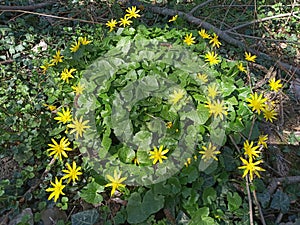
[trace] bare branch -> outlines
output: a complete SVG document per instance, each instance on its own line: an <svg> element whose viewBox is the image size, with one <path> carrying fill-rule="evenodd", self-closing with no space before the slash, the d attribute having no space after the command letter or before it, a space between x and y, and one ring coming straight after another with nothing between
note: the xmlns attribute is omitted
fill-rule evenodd
<svg viewBox="0 0 300 225"><path fill-rule="evenodd" d="M98 22L86 20L73 18L65 17L63 17L47 14L34 12L21 10L3 10L3 12L18 12L23 13L36 15L41 16L53 18L65 20L74 21L82 22L86 23L99 24L103 24Z"/></svg>
<svg viewBox="0 0 300 225"><path fill-rule="evenodd" d="M267 189L268 189L270 194L273 194L275 191L278 185L279 185L284 182L286 184L291 184L300 183L300 176L289 176L291 177L286 177L276 178L272 179L272 180L269 185Z"/></svg>
<svg viewBox="0 0 300 225"><path fill-rule="evenodd" d="M208 4L213 1L215 0L208 0L194 7L189 13L191 15L197 10L202 7Z"/></svg>
<svg viewBox="0 0 300 225"><path fill-rule="evenodd" d="M297 12L287 13L281 14L268 17L260 19L257 19L244 24L239 25L235 27L231 28L227 30L224 31L226 32L239 29L244 27L247 26L251 25L251 24L263 22L269 20L275 19L278 18L289 17L300 13L300 11L295 11Z"/></svg>
<svg viewBox="0 0 300 225"><path fill-rule="evenodd" d="M50 2L46 2L32 5L24 6L12 6L0 5L0 11L5 10L18 10L33 11L37 9L43 8L47 6L51 5L55 3L57 3L57 1L48 1Z"/></svg>

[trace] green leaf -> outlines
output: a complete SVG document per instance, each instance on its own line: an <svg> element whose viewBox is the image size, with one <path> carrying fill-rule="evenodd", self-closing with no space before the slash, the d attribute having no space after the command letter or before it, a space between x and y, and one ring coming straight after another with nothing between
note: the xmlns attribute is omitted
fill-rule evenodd
<svg viewBox="0 0 300 225"><path fill-rule="evenodd" d="M140 164L140 165L144 165L144 166L148 165L152 165L152 160L148 157L150 157L149 152L149 150L139 149L137 151L137 158Z"/></svg>
<svg viewBox="0 0 300 225"><path fill-rule="evenodd" d="M236 88L236 87L232 80L229 80L221 82L222 96L225 97L229 96Z"/></svg>
<svg viewBox="0 0 300 225"><path fill-rule="evenodd" d="M189 223L190 219L183 211L179 211L179 212L176 219L176 224L179 225L187 225Z"/></svg>
<svg viewBox="0 0 300 225"><path fill-rule="evenodd" d="M237 120L230 122L229 125L230 130L235 132L239 132L243 131L245 127L244 128L244 124L243 124L241 119L237 119Z"/></svg>
<svg viewBox="0 0 300 225"><path fill-rule="evenodd" d="M60 133L66 129L65 127L59 127L52 129L49 133L50 138L51 136L55 136Z"/></svg>
<svg viewBox="0 0 300 225"><path fill-rule="evenodd" d="M189 225L200 225L198 224L205 225L215 225L216 223L213 218L209 217L209 208L207 207L203 207L199 209L194 213L193 213L191 217L192 217L190 222Z"/></svg>
<svg viewBox="0 0 300 225"><path fill-rule="evenodd" d="M148 131L142 130L135 134L134 138L133 136L133 141L135 145L139 146L139 148L144 149L149 149L153 147L150 145L152 141L152 133ZM156 120L154 121L158 122L160 125L160 121Z"/></svg>
<svg viewBox="0 0 300 225"><path fill-rule="evenodd" d="M95 224L99 217L99 214L96 209L91 209L93 210L88 210L77 213L71 216L71 219L72 225L88 225Z"/></svg>
<svg viewBox="0 0 300 225"><path fill-rule="evenodd" d="M199 104L197 107L198 116L199 120L199 122L201 125L205 124L207 120L208 120L210 116L209 109L207 107L206 108L204 104Z"/></svg>
<svg viewBox="0 0 300 225"><path fill-rule="evenodd" d="M233 96L225 101L227 102L225 103L233 105L238 105L238 101L235 96Z"/></svg>
<svg viewBox="0 0 300 225"><path fill-rule="evenodd" d="M238 193L236 192L233 193L233 196L231 192L228 192L227 194L228 208L231 212L235 211L240 208L241 204L242 204L242 200Z"/></svg>
<svg viewBox="0 0 300 225"><path fill-rule="evenodd" d="M285 193L280 190L277 190L275 194L273 196L270 207L274 209L280 210L281 212L285 214L286 213L289 211L290 201L289 196Z"/></svg>
<svg viewBox="0 0 300 225"><path fill-rule="evenodd" d="M131 163L135 156L135 152L129 147L127 146L123 146L123 147L119 149L118 154L120 161L126 163Z"/></svg>
<svg viewBox="0 0 300 225"><path fill-rule="evenodd" d="M126 209L128 217L127 221L131 224L135 224L143 222L152 214L155 213L161 209L164 205L164 197L161 195L155 195L152 190L148 190L150 191L147 191L142 202L141 196L140 194L136 192L132 193L128 200L128 203Z"/></svg>
<svg viewBox="0 0 300 225"><path fill-rule="evenodd" d="M87 184L85 188L79 193L80 197L84 199L87 202L93 204L97 204L101 202L102 202L103 198L101 194L104 190L104 186L99 185L99 184L94 181L90 182L92 183Z"/></svg>
<svg viewBox="0 0 300 225"><path fill-rule="evenodd" d="M257 197L263 208L267 208L269 204L270 200L270 194L269 190L265 189L267 190L265 190L261 193L258 192L257 195Z"/></svg>
<svg viewBox="0 0 300 225"><path fill-rule="evenodd" d="M203 196L202 194L202 199L204 204L212 204L213 201L215 201L217 196L216 193L215 189L211 187L207 187L209 188L204 189Z"/></svg>
<svg viewBox="0 0 300 225"><path fill-rule="evenodd" d="M180 192L181 190L181 185L179 180L177 179L179 178L173 177L172 177L168 179L167 183L166 187L167 185L168 190L174 194L176 194Z"/></svg>

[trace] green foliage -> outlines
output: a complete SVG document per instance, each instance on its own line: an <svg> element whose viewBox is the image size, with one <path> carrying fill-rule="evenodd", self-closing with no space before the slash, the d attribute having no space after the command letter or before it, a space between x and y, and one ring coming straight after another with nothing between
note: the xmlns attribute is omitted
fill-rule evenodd
<svg viewBox="0 0 300 225"><path fill-rule="evenodd" d="M46 208L53 207L52 201L47 201L48 195L45 191L56 176L62 177L65 162L75 160L82 165L84 173L76 183L68 184L64 190L66 195L59 198L56 206L71 214L71 224L93 224L102 220L107 224L168 224L174 220L179 224L232 224L248 224L248 208L245 193L236 190L241 175L237 168L240 164L239 158L242 153L238 153L226 137L230 136L239 147L251 131L251 140L256 140L259 134L258 125L251 122L254 116L245 100L252 91L245 83L245 75L237 69L238 62L219 56L221 63L212 67L204 62L205 54L210 51L223 52L210 46L208 42L197 35L197 30L178 28L186 22L181 18L173 24L150 27L139 25L128 28L120 28L110 34L102 25L84 26L66 26L58 32L56 37L49 35L55 33L43 19L28 15L23 20L17 19L16 23L0 28L0 60L13 60L12 63L1 65L0 112L0 158L11 157L22 169L15 172L10 180L4 179L0 181L0 214L10 210L18 212L20 196L24 196L25 204L36 210L35 221L40 222L40 212ZM270 208L287 214L293 200L297 199L297 190L290 187L287 193L278 190L272 197L267 190L258 190L258 197L263 209ZM84 132L84 139L78 140L66 130L65 124L59 123L53 119L61 108L73 108L73 116L93 118L88 123L92 128ZM73 151L65 161L49 165L51 159L46 152L52 137L57 140L65 136L72 142ZM105 186L108 182L106 175L111 174L121 164L122 177L127 177L127 188L121 188L109 199ZM211 113L208 107L209 84L215 84L218 88L217 99L224 100L227 114L224 119ZM149 157L149 150L153 149L153 142L157 147L161 145L170 150L167 154L168 159L154 165ZM212 142L222 152L217 156L218 162L211 157L207 162L198 151ZM48 64L57 50L61 50L64 57L63 62L49 68L43 73L40 66ZM80 37L87 37L93 44L81 46L77 52L71 52L70 47ZM77 68L68 84L61 79L61 71L66 68ZM79 200L95 209L73 213L69 207L78 204ZM80 1L68 1L69 6L76 7L86 17L84 11L90 4ZM196 38L196 45L186 46L183 42L184 35L191 32ZM85 93L76 96L71 87L80 83L85 85ZM184 97L174 104L171 97L178 90L184 90ZM275 14L287 9L280 3L271 7ZM198 74L207 74L209 83L199 79ZM120 13L120 6L114 5L113 12ZM288 25L297 28L293 17ZM45 104L55 106L54 110L48 110ZM101 13L105 7L99 7L95 13ZM25 192L38 183L37 188L29 192ZM247 21L249 14L245 13L242 18ZM177 162L176 166L172 165L170 158ZM229 13L228 18L232 19L236 16ZM87 157L87 153L91 154L96 158ZM136 182L144 187L135 187ZM94 3L97 7L105 3ZM36 180L42 176L42 183ZM209 12L203 11L204 17ZM36 28L35 23L42 28ZM106 159L99 163L99 159ZM43 36L38 35L40 30Z"/></svg>
<svg viewBox="0 0 300 225"><path fill-rule="evenodd" d="M290 205L290 201L289 196L285 193L279 190L277 190L272 199L270 207L274 209L280 210L283 213L287 213L289 209Z"/></svg>
<svg viewBox="0 0 300 225"><path fill-rule="evenodd" d="M151 214L155 213L161 209L164 205L164 196L153 193L154 192L150 190L145 193L145 194L143 198L141 198L140 194L136 192L132 193L128 200L128 203L126 209L128 217L127 219L129 223L135 224L138 223L144 222Z"/></svg>
<svg viewBox="0 0 300 225"><path fill-rule="evenodd" d="M82 225L91 224L95 224L95 223L98 219L99 218L99 214L96 209L91 209L93 210L88 210L77 213L71 216L71 219L72 225Z"/></svg>
<svg viewBox="0 0 300 225"><path fill-rule="evenodd" d="M103 196L102 198L101 192L105 191L104 190L104 187L100 185L94 181L89 183L85 186L85 187L80 193L80 197L84 199L86 202L94 204L97 204L103 201Z"/></svg>

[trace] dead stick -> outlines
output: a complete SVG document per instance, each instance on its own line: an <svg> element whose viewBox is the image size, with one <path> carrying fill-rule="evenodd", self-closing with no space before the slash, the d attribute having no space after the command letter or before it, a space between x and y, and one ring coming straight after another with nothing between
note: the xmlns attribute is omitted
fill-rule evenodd
<svg viewBox="0 0 300 225"><path fill-rule="evenodd" d="M284 183L289 184L300 183L300 176L289 176L291 177L287 177L275 178L271 181L267 189L268 189L270 194L273 194L275 191L278 185L279 185L283 182L286 182Z"/></svg>
<svg viewBox="0 0 300 225"><path fill-rule="evenodd" d="M101 23L87 20L79 19L64 17L57 16L48 14L32 12L31 11L19 10L1 10L4 12L18 12L23 13L36 15L41 16L53 18L65 20L74 21L82 22L86 23L99 24L103 24Z"/></svg>
<svg viewBox="0 0 300 225"><path fill-rule="evenodd" d="M57 1L48 1L50 2L41 3L32 5L22 6L12 6L0 5L0 11L3 10L24 10L29 11L38 9L43 8L47 6L51 5L55 3L57 3Z"/></svg>
<svg viewBox="0 0 300 225"><path fill-rule="evenodd" d="M250 225L254 225L253 214L252 200L251 195L249 184L249 175L248 175L245 177L246 181L246 187L248 199L249 211L249 215Z"/></svg>
<svg viewBox="0 0 300 225"><path fill-rule="evenodd" d="M263 225L267 225L266 224L262 210L259 202L257 198L256 192L255 189L253 190L252 191L254 199L255 202L258 208L260 216L260 219Z"/></svg>

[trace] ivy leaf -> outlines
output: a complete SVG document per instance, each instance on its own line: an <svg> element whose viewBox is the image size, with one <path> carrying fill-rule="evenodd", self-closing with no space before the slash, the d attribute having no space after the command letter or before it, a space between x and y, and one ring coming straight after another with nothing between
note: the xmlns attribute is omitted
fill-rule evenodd
<svg viewBox="0 0 300 225"><path fill-rule="evenodd" d="M179 212L176 219L176 224L179 225L186 225L188 224L190 220L188 216L182 211L179 211Z"/></svg>
<svg viewBox="0 0 300 225"><path fill-rule="evenodd" d="M199 209L194 213L192 214L192 218L189 224L190 225L199 225L197 224L206 225L212 225L216 224L216 223L213 218L209 217L209 208L207 207L203 207Z"/></svg>
<svg viewBox="0 0 300 225"><path fill-rule="evenodd" d="M209 187L205 189L202 196L203 202L205 204L211 204L214 200L215 202L216 197L217 197L215 189L211 187Z"/></svg>
<svg viewBox="0 0 300 225"><path fill-rule="evenodd" d="M84 199L85 201L89 203L94 204L100 203L103 199L102 195L98 193L100 193L104 191L104 186L99 185L99 184L94 181L90 182L92 183L87 184L85 188L80 192L80 197Z"/></svg>
<svg viewBox="0 0 300 225"><path fill-rule="evenodd" d="M99 214L96 209L92 209L92 210L83 211L75 214L71 216L71 219L72 225L86 225L95 224L95 223L98 219L99 218Z"/></svg>
<svg viewBox="0 0 300 225"><path fill-rule="evenodd" d="M127 208L126 209L128 217L127 221L131 224L135 224L140 223L146 220L151 214L155 213L161 209L164 205L164 198L162 195L158 195L154 194L152 190L148 190L150 191L147 191L142 202L141 196L140 194L136 192L131 194L131 195L128 200Z"/></svg>
<svg viewBox="0 0 300 225"><path fill-rule="evenodd" d="M268 190L266 189L265 191L261 193L257 193L257 197L263 208L267 208L269 204L270 200L270 194Z"/></svg>
<svg viewBox="0 0 300 225"><path fill-rule="evenodd" d="M233 194L230 192L227 193L228 209L232 212L238 209L239 209L242 203L242 199L241 198L238 194L239 193L235 192Z"/></svg>
<svg viewBox="0 0 300 225"><path fill-rule="evenodd" d="M277 190L272 199L272 201L270 207L274 209L280 210L281 212L285 214L286 213L289 211L290 201L289 196L285 193L279 190Z"/></svg>

